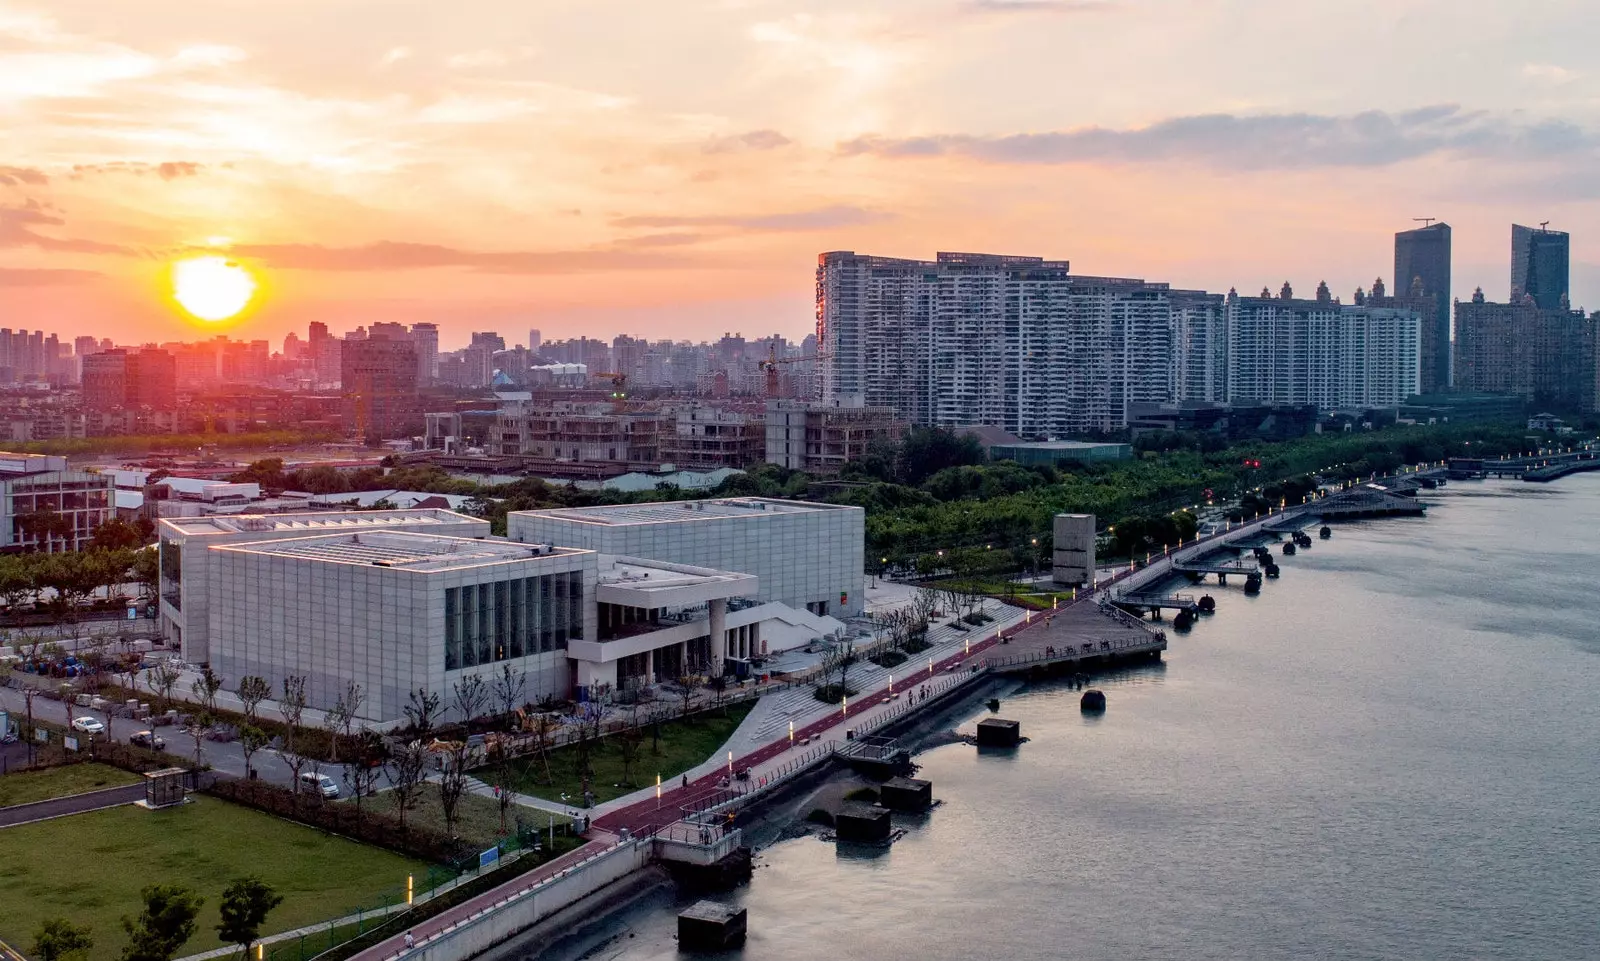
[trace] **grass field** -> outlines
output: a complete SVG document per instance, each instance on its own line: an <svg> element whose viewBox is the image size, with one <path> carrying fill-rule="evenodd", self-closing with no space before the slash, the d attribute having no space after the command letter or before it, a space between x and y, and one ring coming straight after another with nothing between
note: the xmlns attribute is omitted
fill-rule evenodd
<svg viewBox="0 0 1600 961"><path fill-rule="evenodd" d="M260 876L286 899L269 917L263 933L287 930L380 904L384 893L403 894L408 872L421 883L428 873L428 865L202 795L184 806L155 812L129 805L4 830L0 856L0 938L26 951L41 920L61 915L91 926L95 944L88 961L114 961L126 940L118 919L140 911L139 890L146 885L161 882L186 884L206 899L194 936L177 954L186 955L222 946L215 935L221 891L231 879L251 873Z"/></svg>
<svg viewBox="0 0 1600 961"><path fill-rule="evenodd" d="M594 774L592 789L600 803L655 784L656 774L669 781L705 761L725 743L754 705L750 701L726 707L726 716L715 716L714 712L663 723L659 746L653 746L650 729L646 728L633 767L632 784L623 783L623 764L616 734L602 740L591 761ZM531 757L513 763L512 788L521 793L560 802L563 792L574 807L579 807L582 789L577 767L577 749L570 745L549 753L550 780L545 780L543 764ZM493 767L474 772L477 777L492 785L496 781Z"/></svg>
<svg viewBox="0 0 1600 961"><path fill-rule="evenodd" d="M493 845L501 839L499 802L495 798L466 793L461 798L457 810L456 835L481 850ZM422 792L417 804L407 814L408 824L429 829L444 834L446 826L436 786L430 783ZM512 805L505 814L508 835L516 833L518 815L528 824L545 830L551 820L546 813ZM397 816L393 792L386 790L379 793L372 801L364 802L373 805L370 809ZM558 829L566 826L571 819L557 815L554 820Z"/></svg>
<svg viewBox="0 0 1600 961"><path fill-rule="evenodd" d="M142 782L138 775L105 765L94 763L82 763L45 769L9 773L0 778L0 807L23 804Z"/></svg>

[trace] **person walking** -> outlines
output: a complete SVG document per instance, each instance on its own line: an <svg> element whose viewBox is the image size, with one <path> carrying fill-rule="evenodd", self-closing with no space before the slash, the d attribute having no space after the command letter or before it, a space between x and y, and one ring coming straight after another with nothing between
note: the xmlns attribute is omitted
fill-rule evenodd
<svg viewBox="0 0 1600 961"><path fill-rule="evenodd" d="M412 932L408 930L404 936L404 942L406 951L411 951L414 947L414 938Z"/></svg>

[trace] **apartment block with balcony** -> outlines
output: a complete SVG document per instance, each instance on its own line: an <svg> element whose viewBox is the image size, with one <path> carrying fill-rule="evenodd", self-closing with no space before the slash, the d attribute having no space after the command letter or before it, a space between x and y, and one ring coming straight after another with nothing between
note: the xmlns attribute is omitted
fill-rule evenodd
<svg viewBox="0 0 1600 961"><path fill-rule="evenodd" d="M893 408L860 406L839 402L828 404L800 401L774 400L767 403L765 452L766 462L817 476L836 476L846 463L860 458L875 445L896 443L904 434L908 426Z"/></svg>
<svg viewBox="0 0 1600 961"><path fill-rule="evenodd" d="M81 550L87 545L97 527L115 516L113 475L69 468L65 457L45 455L0 452L0 549L52 552Z"/></svg>

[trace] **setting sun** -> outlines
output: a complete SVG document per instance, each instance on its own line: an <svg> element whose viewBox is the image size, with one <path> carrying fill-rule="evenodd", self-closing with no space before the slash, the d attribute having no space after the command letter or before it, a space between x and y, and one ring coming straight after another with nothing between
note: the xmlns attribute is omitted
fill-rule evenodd
<svg viewBox="0 0 1600 961"><path fill-rule="evenodd" d="M173 291L175 300L189 313L202 320L216 322L233 317L246 307L256 290L256 281L245 268L221 256L204 256L177 262L173 267Z"/></svg>

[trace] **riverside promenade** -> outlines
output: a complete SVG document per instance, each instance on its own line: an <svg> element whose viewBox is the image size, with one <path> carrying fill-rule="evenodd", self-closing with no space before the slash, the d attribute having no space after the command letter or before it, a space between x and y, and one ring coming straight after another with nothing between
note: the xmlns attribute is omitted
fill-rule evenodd
<svg viewBox="0 0 1600 961"><path fill-rule="evenodd" d="M1062 643L1075 624L1094 630L1097 647L1101 631L1132 631L1129 620L1101 612L1098 596L1117 588L1132 588L1171 574L1171 556L1153 557L1145 568L1127 567L1055 609L1028 613L1010 626L1000 627L914 667L910 662L888 683L848 699L847 703L795 728L792 739L786 729L764 744L719 763L714 771L661 785L659 797L627 798L596 810L586 846L424 921L352 956L357 961L458 961L477 952L454 945L453 935L514 904L522 904L582 873L586 865L599 865L632 859L652 834L680 820L685 811L737 810L774 785L790 781L826 763L851 729L863 734L932 706L988 675L988 660L1024 659ZM1281 518L1284 511L1275 511L1210 536L1180 545L1173 553L1216 545ZM747 782L727 777L741 771L750 773ZM404 934L411 934L414 947L406 948Z"/></svg>

